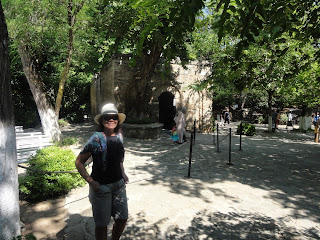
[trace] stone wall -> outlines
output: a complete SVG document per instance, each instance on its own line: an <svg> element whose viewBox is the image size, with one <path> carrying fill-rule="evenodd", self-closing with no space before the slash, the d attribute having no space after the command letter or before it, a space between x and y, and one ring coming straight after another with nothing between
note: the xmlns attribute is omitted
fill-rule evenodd
<svg viewBox="0 0 320 240"><path fill-rule="evenodd" d="M153 92L151 102L156 115L159 111L159 105L158 98L160 94L166 91L171 92L175 97L174 102L178 111L182 106L187 107L188 111L186 115L188 128L191 129L195 120L197 121L197 126L205 130L209 127L211 121L212 103L211 96L208 96L204 91L199 93L189 90L188 86L198 80L204 79L208 73L209 69L205 67L201 67L195 63L188 64L185 69L178 63L172 63L171 66L172 69L170 77L174 78L174 85L162 78L159 70L154 74L151 80L151 87ZM104 104L108 102L116 102L120 112L124 110L124 97L122 93L126 86L127 82L131 77L139 66L139 62L134 68L129 67L130 56L126 55L115 57L110 63L104 65L99 75L95 76L91 85L91 103L92 115L96 115ZM161 69L160 64L157 69Z"/></svg>

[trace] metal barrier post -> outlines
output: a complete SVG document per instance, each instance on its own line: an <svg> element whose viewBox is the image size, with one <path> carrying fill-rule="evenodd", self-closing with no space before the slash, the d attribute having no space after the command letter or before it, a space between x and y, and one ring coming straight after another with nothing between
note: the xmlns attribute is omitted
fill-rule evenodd
<svg viewBox="0 0 320 240"><path fill-rule="evenodd" d="M238 150L242 151L241 146L242 148L242 130L243 132L242 125L242 121L240 124L240 149Z"/></svg>
<svg viewBox="0 0 320 240"><path fill-rule="evenodd" d="M196 134L196 121L194 121L194 131L193 140L193 144L195 144Z"/></svg>
<svg viewBox="0 0 320 240"><path fill-rule="evenodd" d="M233 163L231 163L231 127L229 130L229 162L226 164L230 165L233 165Z"/></svg>
<svg viewBox="0 0 320 240"><path fill-rule="evenodd" d="M193 140L193 134L191 131L191 136L190 147L189 156L189 160L188 173L187 178L190 178L191 172L191 166L192 152L192 144L193 146L192 140L193 142L192 138Z"/></svg>
<svg viewBox="0 0 320 240"><path fill-rule="evenodd" d="M215 139L215 133L214 122L213 124L213 128L212 126L213 130L212 128L213 132L213 145L215 145L216 144Z"/></svg>
<svg viewBox="0 0 320 240"><path fill-rule="evenodd" d="M219 128L217 123L217 148L216 152L220 152L219 147Z"/></svg>

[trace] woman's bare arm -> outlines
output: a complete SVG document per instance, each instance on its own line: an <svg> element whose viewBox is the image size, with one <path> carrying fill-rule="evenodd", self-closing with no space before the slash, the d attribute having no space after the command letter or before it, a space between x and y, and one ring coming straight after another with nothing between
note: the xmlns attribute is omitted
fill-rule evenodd
<svg viewBox="0 0 320 240"><path fill-rule="evenodd" d="M94 181L94 179L90 176L86 170L85 165L85 163L91 155L91 153L89 152L87 153L79 154L75 162L75 165L78 171L82 177L82 178L86 180L92 188L92 189L96 191L100 189L100 185L98 182Z"/></svg>

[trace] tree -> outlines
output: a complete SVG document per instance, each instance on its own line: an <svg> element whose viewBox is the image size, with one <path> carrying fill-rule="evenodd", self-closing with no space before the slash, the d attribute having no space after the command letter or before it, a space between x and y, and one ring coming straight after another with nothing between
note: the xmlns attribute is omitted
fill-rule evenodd
<svg viewBox="0 0 320 240"><path fill-rule="evenodd" d="M293 78L306 68L308 67L313 57L307 56L305 48L300 48L296 41L290 40L289 37L285 43L278 43L272 42L269 44L265 44L261 46L256 44L252 44L242 53L246 56L246 60L251 66L251 70L247 73L252 82L252 89L257 89L265 91L267 93L268 101L269 118L268 119L270 131L272 128L272 122L271 115L274 104L274 96L281 96L281 92L282 92L293 84Z"/></svg>
<svg viewBox="0 0 320 240"><path fill-rule="evenodd" d="M136 64L137 70L125 87L124 94L125 110L128 116L141 118L150 117L151 113L149 104L152 90L150 86L152 74L160 60L167 67L171 60L179 57L180 61L185 61L187 57L185 43L188 39L188 34L193 28L195 17L198 12L203 6L203 2L199 0L185 1L181 0L175 1L169 1L163 0L159 1L151 0L146 1L119 1L113 4L106 4L98 7L100 12L99 21L96 26L99 31L106 34L102 42L109 45L100 45L103 52L126 52L132 54L132 65ZM117 23L118 28L112 27ZM111 15L113 18L105 18Z"/></svg>
<svg viewBox="0 0 320 240"><path fill-rule="evenodd" d="M199 34L212 36L217 32L220 45L216 44L211 48L216 50L210 59L212 66L212 75L202 83L208 86L212 90L221 85L225 89L229 89L234 92L253 89L259 91L264 90L268 95L268 103L269 113L274 103L274 97L278 96L296 83L295 77L305 70L316 60L312 54L308 53L308 49L316 49L318 39L314 24L319 21L316 15L317 4L311 4L308 0L307 3L295 1L236 1L223 0L219 1L211 1L212 6L218 6L215 13L209 10L203 20L204 24L200 25L204 31ZM205 44L200 41L201 49L207 49ZM235 89L229 88L225 86L235 86ZM293 102L289 103L283 99L281 100L289 104L293 104ZM303 111L304 114L308 111ZM318 89L314 87L311 89Z"/></svg>
<svg viewBox="0 0 320 240"><path fill-rule="evenodd" d="M278 38L274 37L266 39L264 35L259 33L255 36L254 41L249 44L239 52L239 44L242 38L236 34L237 30L226 32L220 40L217 33L220 28L216 28L216 20L222 18L221 13L215 13L208 7L207 11L198 19L196 24L197 30L193 32L192 37L193 41L189 48L192 55L200 59L204 59L212 66L211 70L211 74L207 79L197 84L203 87L214 93L214 100L219 99L225 106L238 99L256 96L256 105L263 106L265 101L270 114L272 108L281 102L284 104L297 106L297 101L293 100L296 95L297 91L292 89L303 87L301 84L298 85L297 77L309 69L315 60L315 47L306 41L302 42L299 40L292 39L292 35L283 33ZM317 86L309 86L308 91L312 90L312 95L316 94ZM265 26L263 30L267 30L269 27ZM288 93L293 90L290 97ZM271 119L269 126L271 130ZM230 16L231 21L234 16ZM274 103L276 99L279 103ZM290 100L286 101L287 96Z"/></svg>
<svg viewBox="0 0 320 240"><path fill-rule="evenodd" d="M237 56L252 43L256 42L257 37L263 39L265 42L276 41L280 42L287 38L288 35L293 38L304 42L308 42L312 41L314 44L318 44L320 34L318 30L318 25L320 21L318 17L319 5L316 1L312 0L301 1L299 0L279 1L273 0L261 1L241 0L243 1L221 0L218 1L212 0L212 4L216 6L221 13L215 25L219 30L219 37L220 39L227 34L230 34L239 38L237 45Z"/></svg>
<svg viewBox="0 0 320 240"><path fill-rule="evenodd" d="M26 73L26 78L32 79L29 82L32 93L35 100L39 99L39 96L43 96L41 101L37 105L38 110L45 133L56 133L51 137L56 141L60 135L57 122L60 111L63 98L65 102L62 107L67 106L68 109L63 109L62 116L67 118L72 121L78 121L78 115L83 115L84 102L89 98L83 97L76 98L79 91L88 93L84 88L89 88L87 83L91 79L92 73L84 69L87 64L83 55L87 49L81 45L86 45L82 38L76 38L85 32L90 32L89 30L85 30L88 20L84 14L80 14L80 10L84 8L87 10L88 6L84 6L85 1L69 0L58 5L54 2L50 1L12 2L7 2L6 7L10 21L9 28L14 44L23 58L24 70L34 71L32 75ZM79 88L74 84L66 88L73 92L64 94L65 84L78 80ZM75 55L75 61L70 57ZM52 107L55 115L55 120L52 112ZM73 112L68 114L68 110ZM37 78L32 80L33 76ZM73 50L75 45L76 51ZM45 107L41 105L45 103ZM55 101L55 109L53 107Z"/></svg>
<svg viewBox="0 0 320 240"><path fill-rule="evenodd" d="M18 50L20 55L24 73L27 80L35 102L37 107L44 133L52 138L52 140L59 140L61 133L59 129L58 120L56 117L51 101L47 95L46 88L40 69L42 58L37 53L42 52L44 45L40 40L45 34L44 16L47 10L44 6L45 3L36 1L29 4L24 2L6 2L6 13L8 13L9 21L9 28L11 39Z"/></svg>
<svg viewBox="0 0 320 240"><path fill-rule="evenodd" d="M9 43L7 28L3 12L1 1L0 2L0 207L0 239L10 239L19 235L20 235L20 214L19 205L18 182L17 160L15 135L14 118L12 97L10 83L10 67L8 41Z"/></svg>
<svg viewBox="0 0 320 240"><path fill-rule="evenodd" d="M125 102L126 108L126 112L134 116L142 117L149 114L148 105L151 96L150 81L156 66L161 56L166 65L173 59L179 58L182 62L187 60L187 55L185 42L188 41L188 33L193 30L196 16L203 7L203 1L199 0L185 1L158 1L150 0L148 1L133 1L132 7L138 12L138 17L134 22L136 27L139 26L140 28L135 54L141 58L142 62L142 66L130 80L126 88L126 97Z"/></svg>
<svg viewBox="0 0 320 240"><path fill-rule="evenodd" d="M281 93L285 98L290 105L295 106L302 109L302 117L300 121L299 120L299 125L300 129L306 130L310 128L311 122L311 109L315 110L316 108L320 106L320 101L319 97L320 93L320 80L319 82L320 76L319 63L315 61L311 64L311 67L303 71L296 75L290 85L287 86ZM309 47L309 52L315 53L315 50L312 51L312 47Z"/></svg>
<svg viewBox="0 0 320 240"><path fill-rule="evenodd" d="M67 55L65 61L64 67L62 71L59 83L58 93L56 98L55 109L55 113L58 119L59 117L59 113L60 111L62 98L65 85L68 75L70 67L72 54L73 53L74 37L74 30L76 22L77 14L79 13L83 6L85 2L85 0L82 1L81 3L77 4L75 8L74 8L73 4L74 4L72 0L69 0L68 3L67 9L68 15L68 23L69 27L68 34L68 38Z"/></svg>
<svg viewBox="0 0 320 240"><path fill-rule="evenodd" d="M44 133L49 136L50 136L52 140L56 141L60 140L61 132L59 129L57 118L55 113L53 107L48 99L46 94L44 88L42 77L37 67L36 61L33 60L29 53L27 46L22 40L18 48L20 54L24 72L30 87L34 99L36 103L37 107Z"/></svg>

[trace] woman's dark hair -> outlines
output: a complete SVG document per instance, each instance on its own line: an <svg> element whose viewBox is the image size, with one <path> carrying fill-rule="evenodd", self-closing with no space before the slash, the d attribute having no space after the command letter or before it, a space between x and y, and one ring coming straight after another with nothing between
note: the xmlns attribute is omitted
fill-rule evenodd
<svg viewBox="0 0 320 240"><path fill-rule="evenodd" d="M99 124L97 126L96 131L99 132L103 132L104 130L103 120L103 116L101 116L99 120ZM120 129L121 127L119 123L118 121L118 123L115 129L114 128L114 133L118 134L119 132L120 134Z"/></svg>

